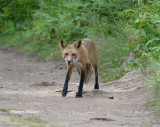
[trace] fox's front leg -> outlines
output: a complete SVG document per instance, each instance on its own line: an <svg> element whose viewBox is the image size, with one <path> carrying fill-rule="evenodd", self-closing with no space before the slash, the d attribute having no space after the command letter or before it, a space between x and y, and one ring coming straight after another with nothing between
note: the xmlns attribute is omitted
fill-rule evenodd
<svg viewBox="0 0 160 127"><path fill-rule="evenodd" d="M72 74L72 68L68 68L68 69L65 81L62 93L62 95L64 98L67 94L68 87L68 83Z"/></svg>
<svg viewBox="0 0 160 127"><path fill-rule="evenodd" d="M81 72L80 84L79 85L78 92L76 93L76 97L82 97L83 87L85 76L85 71L83 69Z"/></svg>

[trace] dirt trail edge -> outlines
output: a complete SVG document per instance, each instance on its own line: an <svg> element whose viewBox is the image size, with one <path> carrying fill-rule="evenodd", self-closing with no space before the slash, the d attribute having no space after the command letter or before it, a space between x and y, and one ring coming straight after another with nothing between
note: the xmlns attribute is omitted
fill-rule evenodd
<svg viewBox="0 0 160 127"><path fill-rule="evenodd" d="M37 127L102 127L160 127L160 119L152 113L147 104L148 99L150 95L146 91L146 86L144 81L143 83L143 76L138 72L133 72L129 73L124 76L119 80L111 82L106 84L100 82L100 90L93 90L94 86L93 83L94 79L93 78L89 85L84 87L84 93L83 98L75 98L75 93L78 88L79 78L78 73L74 71L69 84L69 90L68 94L65 98L61 96L61 92L65 78L66 70L65 66L63 61L47 62L38 60L32 56L22 54L15 51L11 51L1 47L0 50L0 127L21 127L25 126L30 127L30 126Z"/></svg>

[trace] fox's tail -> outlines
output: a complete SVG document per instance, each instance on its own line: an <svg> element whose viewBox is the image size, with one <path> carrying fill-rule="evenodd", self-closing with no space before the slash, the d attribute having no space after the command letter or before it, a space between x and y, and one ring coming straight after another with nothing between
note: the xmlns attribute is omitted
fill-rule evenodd
<svg viewBox="0 0 160 127"><path fill-rule="evenodd" d="M92 68L91 64L87 64L86 67L85 77L84 82L86 85L88 84L92 73Z"/></svg>

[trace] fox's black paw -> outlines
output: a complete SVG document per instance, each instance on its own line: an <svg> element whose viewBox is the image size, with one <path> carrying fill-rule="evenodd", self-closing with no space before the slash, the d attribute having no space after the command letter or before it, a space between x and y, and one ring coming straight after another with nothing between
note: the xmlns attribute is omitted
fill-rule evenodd
<svg viewBox="0 0 160 127"><path fill-rule="evenodd" d="M67 91L63 90L62 92L62 96L65 97L67 95Z"/></svg>
<svg viewBox="0 0 160 127"><path fill-rule="evenodd" d="M97 83L94 88L95 89L99 89L99 85Z"/></svg>
<svg viewBox="0 0 160 127"><path fill-rule="evenodd" d="M75 97L78 98L84 97L82 95L82 92L77 92Z"/></svg>

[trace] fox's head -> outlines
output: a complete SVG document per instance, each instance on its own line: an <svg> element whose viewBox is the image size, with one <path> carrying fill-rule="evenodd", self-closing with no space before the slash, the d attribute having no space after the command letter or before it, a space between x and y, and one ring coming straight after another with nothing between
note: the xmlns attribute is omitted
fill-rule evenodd
<svg viewBox="0 0 160 127"><path fill-rule="evenodd" d="M69 45L68 44L65 40L61 39L60 42L60 47L62 54L63 59L65 60L66 64L70 66L70 65L75 64L77 63L79 59L79 54L80 56L79 52L79 48L80 49L82 44L82 40L79 40L74 43L75 44Z"/></svg>

